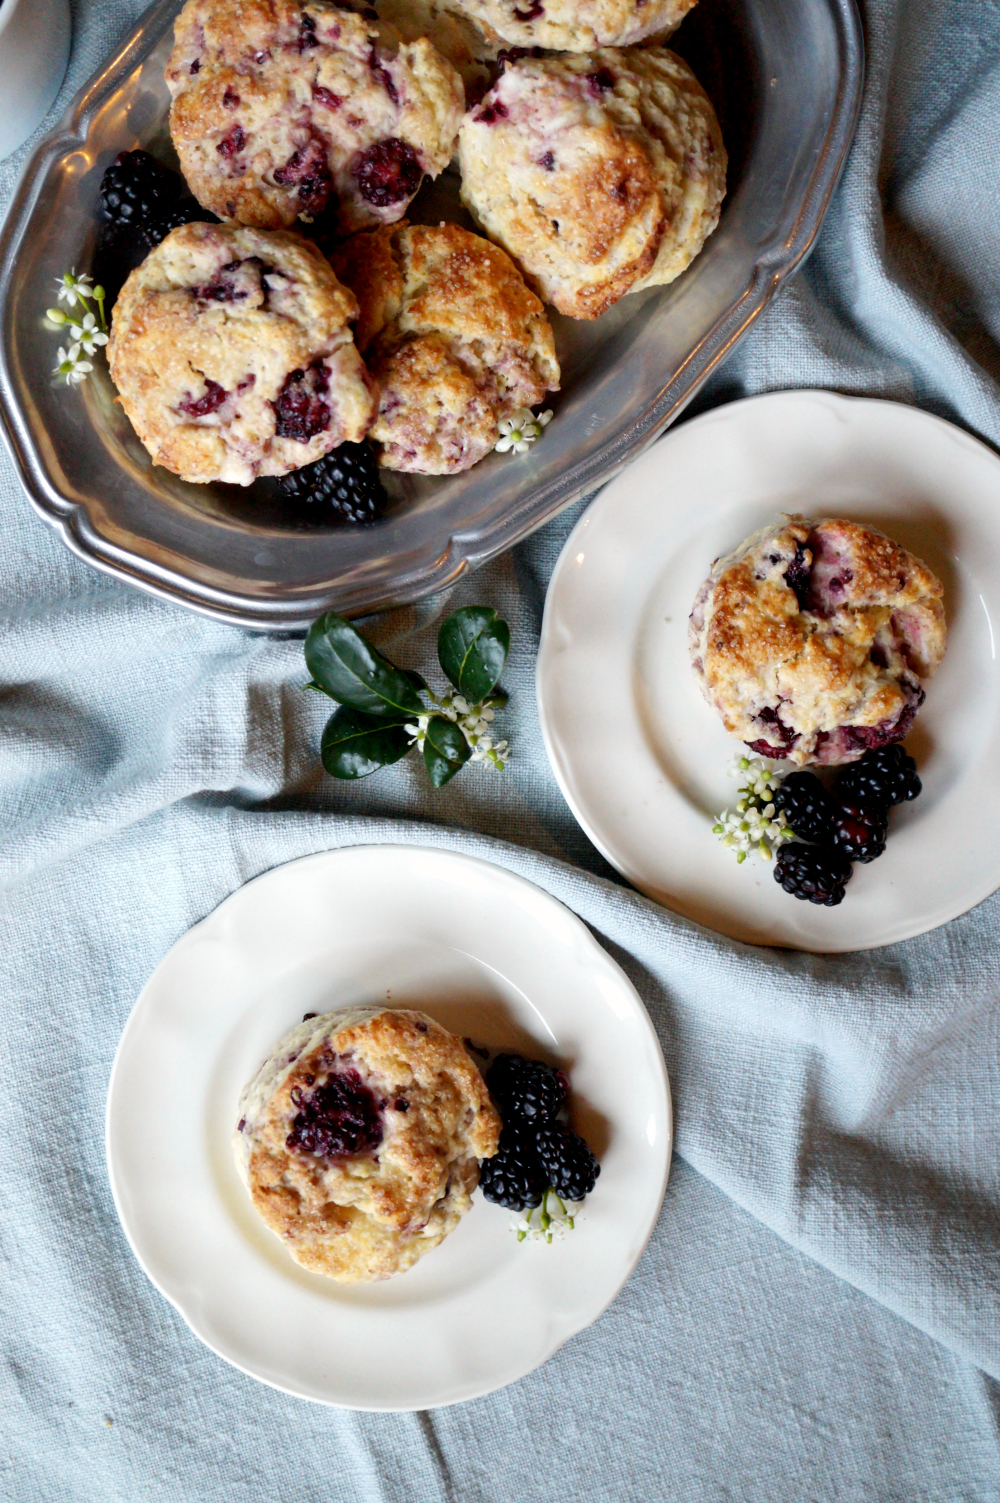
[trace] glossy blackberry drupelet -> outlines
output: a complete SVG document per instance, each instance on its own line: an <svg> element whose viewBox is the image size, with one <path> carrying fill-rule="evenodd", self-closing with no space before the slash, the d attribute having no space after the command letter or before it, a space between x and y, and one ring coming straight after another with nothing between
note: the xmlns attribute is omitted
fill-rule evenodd
<svg viewBox="0 0 1000 1503"><path fill-rule="evenodd" d="M480 1162L480 1185L486 1200L512 1210L522 1210L538 1206L547 1187L547 1179L536 1154L534 1133L520 1125L508 1125L502 1129L497 1155Z"/></svg>
<svg viewBox="0 0 1000 1503"><path fill-rule="evenodd" d="M860 760L841 769L835 781L834 792L844 803L872 806L886 809L917 797L921 793L922 784L916 770L916 763L898 742L889 746L865 753Z"/></svg>
<svg viewBox="0 0 1000 1503"><path fill-rule="evenodd" d="M517 1118L535 1124L553 1119L568 1101L568 1085L565 1075L540 1061L529 1059L513 1053L501 1053L496 1058L484 1077L504 1122Z"/></svg>
<svg viewBox="0 0 1000 1503"><path fill-rule="evenodd" d="M119 230L126 229L141 231L152 221L163 215L183 192L183 180L142 149L119 154L103 175L100 192L106 220Z"/></svg>
<svg viewBox="0 0 1000 1503"><path fill-rule="evenodd" d="M536 1152L542 1169L547 1176L549 1185L561 1199L578 1203L592 1192L600 1172L600 1166L586 1143L572 1129L555 1122L542 1124L536 1135Z"/></svg>
<svg viewBox="0 0 1000 1503"><path fill-rule="evenodd" d="M887 811L878 807L843 803L838 811L834 825L832 842L835 849L852 861L867 863L881 855L885 851L887 831Z"/></svg>
<svg viewBox="0 0 1000 1503"><path fill-rule="evenodd" d="M794 843L782 848L776 861L774 877L786 892L797 898L826 906L836 906L844 899L846 885L852 874L851 862L839 852L825 847L804 845Z"/></svg>
<svg viewBox="0 0 1000 1503"><path fill-rule="evenodd" d="M815 775L805 770L788 775L774 793L774 803L785 815L787 821L800 839L830 844L839 806Z"/></svg>
<svg viewBox="0 0 1000 1503"><path fill-rule="evenodd" d="M289 473L278 481L278 491L282 496L312 507L314 520L345 521L356 524L373 523L381 517L387 507L389 498L382 484L373 451L367 442L355 443L345 442L316 462Z"/></svg>

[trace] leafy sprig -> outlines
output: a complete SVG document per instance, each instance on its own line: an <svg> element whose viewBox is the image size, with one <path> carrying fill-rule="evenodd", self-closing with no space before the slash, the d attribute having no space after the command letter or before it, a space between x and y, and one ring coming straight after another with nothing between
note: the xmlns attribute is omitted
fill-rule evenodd
<svg viewBox="0 0 1000 1503"><path fill-rule="evenodd" d="M472 606L458 610L444 621L438 635L438 661L454 688L438 697L417 672L396 667L346 619L330 611L311 626L305 645L306 663L312 678L308 688L324 693L339 704L321 734L321 759L328 774L341 779L360 779L396 762L418 746L433 787L442 787L468 762L487 762L499 771L504 768L508 742L493 740L491 729L496 710L507 704L506 694L495 692L510 646L510 629L493 608Z"/></svg>

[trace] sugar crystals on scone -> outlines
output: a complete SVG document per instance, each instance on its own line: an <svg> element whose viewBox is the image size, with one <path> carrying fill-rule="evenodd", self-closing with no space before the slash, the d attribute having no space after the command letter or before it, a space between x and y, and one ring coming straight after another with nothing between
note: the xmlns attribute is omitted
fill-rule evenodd
<svg viewBox="0 0 1000 1503"><path fill-rule="evenodd" d="M445 223L435 226L394 226L351 238L333 255L338 274L357 294L360 310L356 330L358 344L381 391L378 415L370 433L382 465L390 469L442 475L468 469L494 448L498 419L538 403L558 387L560 375L551 327L541 304L502 249L457 225Z"/></svg>
<svg viewBox="0 0 1000 1503"><path fill-rule="evenodd" d="M425 175L437 176L450 161L464 104L462 78L425 37L404 43L393 29L370 17L320 0L188 0L175 25L175 45L165 74L173 99L169 124L185 178L198 201L225 221L275 228L328 215L342 234L401 218Z"/></svg>
<svg viewBox="0 0 1000 1503"><path fill-rule="evenodd" d="M341 1282L375 1281L405 1271L442 1241L468 1212L479 1177L479 1161L496 1153L501 1125L482 1077L459 1040L421 1011L369 1007L308 1018L281 1038L242 1093L233 1143L238 1168L258 1212L300 1265Z"/></svg>
<svg viewBox="0 0 1000 1503"><path fill-rule="evenodd" d="M110 371L125 411L155 463L190 481L249 484L258 476L278 476L315 461L343 442L363 439L377 406L374 386L354 344L350 323L358 311L354 295L341 284L317 248L296 233L195 223L173 230L129 277L115 305L108 348Z"/></svg>
<svg viewBox="0 0 1000 1503"><path fill-rule="evenodd" d="M712 104L685 63L664 48L654 47L518 60L508 65L495 85L463 119L459 142L463 200L489 235L508 250L539 295L573 318L595 319L627 293L671 281L690 264L717 223L725 190L726 154Z"/></svg>

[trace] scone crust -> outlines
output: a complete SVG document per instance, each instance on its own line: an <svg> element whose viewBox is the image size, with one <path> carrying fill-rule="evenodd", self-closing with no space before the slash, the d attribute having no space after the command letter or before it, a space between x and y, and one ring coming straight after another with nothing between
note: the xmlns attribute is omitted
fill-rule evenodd
<svg viewBox="0 0 1000 1503"><path fill-rule="evenodd" d="M706 698L719 712L728 730L761 754L807 764L837 765L856 760L868 750L903 738L925 696L920 681L933 675L945 651L946 629L942 585L925 564L876 529L851 521L830 518L816 523L795 517L761 530L716 564L699 592L689 623L690 656Z"/></svg>
<svg viewBox="0 0 1000 1503"><path fill-rule="evenodd" d="M537 403L558 387L560 375L551 327L542 306L503 249L459 226L445 223L435 226L392 226L350 239L333 255L338 274L358 297L357 341L380 388L380 410L370 433L385 468L445 475L471 467L494 446L498 418Z"/></svg>
<svg viewBox="0 0 1000 1503"><path fill-rule="evenodd" d="M376 410L376 391L355 346L349 323L358 308L353 294L341 284L317 248L296 233L194 223L174 229L129 276L114 307L108 349L110 371L126 413L154 462L189 481L249 484L259 475L281 475L317 459L344 441L361 441ZM325 416L326 426L304 440L283 435L280 410L291 384L316 392L318 422Z"/></svg>
<svg viewBox="0 0 1000 1503"><path fill-rule="evenodd" d="M452 64L463 80L467 100L479 99L494 80L498 55L509 44L485 19L473 15L470 8L455 0L379 0L379 19L393 28L408 43L425 36L440 54Z"/></svg>
<svg viewBox="0 0 1000 1503"><path fill-rule="evenodd" d="M697 0L612 0L545 0L544 5L526 3L522 0L465 0L466 8L482 22L487 24L509 43L525 47L537 46L552 51L577 53L591 51L597 48L629 46L655 36L662 41L678 27Z"/></svg>
<svg viewBox="0 0 1000 1503"><path fill-rule="evenodd" d="M188 0L175 24L175 45L165 73L172 97L170 128L185 177L199 202L226 221L268 228L290 226L301 216L310 221L335 208L337 228L343 234L402 217L423 173L436 176L451 159L465 98L461 77L424 36L405 43L392 27L320 0ZM359 185L371 167L371 154L388 145L404 153L404 170L384 202L367 199Z"/></svg>
<svg viewBox="0 0 1000 1503"><path fill-rule="evenodd" d="M724 193L727 159L714 109L686 63L662 47L626 50L605 48L584 55L523 59L509 66L481 104L466 113L458 139L463 200L489 235L508 250L540 295L570 317L595 319L627 293L673 280L694 258L717 223Z"/></svg>
<svg viewBox="0 0 1000 1503"><path fill-rule="evenodd" d="M257 1211L301 1265L342 1282L372 1281L401 1273L443 1240L468 1210L478 1178L478 1160L495 1154L501 1125L480 1074L459 1040L419 1011L369 1008L307 1020L281 1039L241 1097L233 1150ZM341 1159L323 1158L288 1143L301 1103L337 1073L355 1071L379 1106L382 1134L376 1149Z"/></svg>

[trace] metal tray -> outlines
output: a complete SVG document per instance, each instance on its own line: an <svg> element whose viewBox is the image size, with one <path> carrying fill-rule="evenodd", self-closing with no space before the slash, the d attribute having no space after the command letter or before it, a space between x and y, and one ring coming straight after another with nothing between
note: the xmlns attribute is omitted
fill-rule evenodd
<svg viewBox="0 0 1000 1503"><path fill-rule="evenodd" d="M716 104L730 155L729 190L720 225L692 267L673 285L626 298L592 325L553 317L564 380L546 436L524 456L491 456L466 474L447 478L392 477L394 504L379 525L363 528L310 527L276 504L272 482L247 488L187 485L151 463L116 403L103 361L84 385L71 391L51 377L56 340L43 321L57 274L89 265L96 237L100 176L115 152L141 145L169 157L163 69L180 0L158 0L30 159L0 237L0 405L4 430L30 497L78 556L151 592L231 622L266 630L298 630L328 608L355 614L420 599L511 546L636 457L675 418L811 248L853 136L863 81L863 42L853 0L701 0L670 44L690 62ZM463 218L455 179L446 174L417 198L411 219Z"/></svg>

